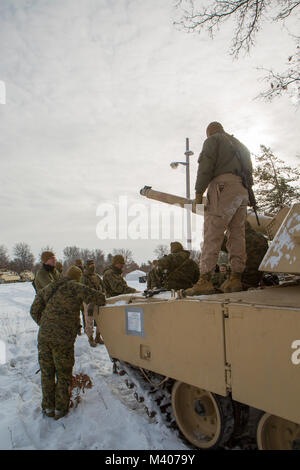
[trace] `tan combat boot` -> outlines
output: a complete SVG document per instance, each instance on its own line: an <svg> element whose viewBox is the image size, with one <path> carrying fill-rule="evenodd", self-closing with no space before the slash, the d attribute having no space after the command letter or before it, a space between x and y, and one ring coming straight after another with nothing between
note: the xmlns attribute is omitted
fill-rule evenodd
<svg viewBox="0 0 300 470"><path fill-rule="evenodd" d="M224 293L237 292L242 291L243 289L241 279L242 273L232 272L230 275L229 279L227 279L220 287L220 291L221 289Z"/></svg>
<svg viewBox="0 0 300 470"><path fill-rule="evenodd" d="M100 333L97 333L95 339L95 343L102 344L104 344L104 341L103 341L101 336Z"/></svg>
<svg viewBox="0 0 300 470"><path fill-rule="evenodd" d="M201 275L199 279L195 285L191 288L185 290L184 293L186 296L205 295L212 294L216 292L213 285L211 281L211 276L210 272L205 274Z"/></svg>
<svg viewBox="0 0 300 470"><path fill-rule="evenodd" d="M89 343L91 347L96 347L97 345L93 338L93 336L89 336L88 339Z"/></svg>

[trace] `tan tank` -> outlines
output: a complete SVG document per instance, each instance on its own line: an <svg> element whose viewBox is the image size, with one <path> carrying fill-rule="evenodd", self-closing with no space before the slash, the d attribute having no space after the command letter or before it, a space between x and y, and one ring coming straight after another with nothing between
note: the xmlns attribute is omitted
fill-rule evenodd
<svg viewBox="0 0 300 470"><path fill-rule="evenodd" d="M174 416L177 426L191 444L202 449L210 449L229 446L237 436L241 437L255 428L258 449L300 449L300 280L294 275L294 280L283 285L227 294L220 294L179 299L174 297L175 293L164 293L146 300L141 294L131 294L108 299L107 306L100 308L96 320L110 355L129 376L129 380L142 376L150 388L152 399L166 408L166 398L169 393L171 405L169 413ZM260 268L272 272L300 273L300 204L296 204L290 209L286 209L273 218L260 218L261 224L260 228L272 241ZM179 201L185 199L163 193L162 202ZM147 187L147 197L159 200L158 193Z"/></svg>
<svg viewBox="0 0 300 470"><path fill-rule="evenodd" d="M30 282L34 280L34 276L33 272L26 270L20 273L20 277L22 282Z"/></svg>
<svg viewBox="0 0 300 470"><path fill-rule="evenodd" d="M8 283L17 282L21 280L20 276L15 272L9 271L0 271L0 283Z"/></svg>

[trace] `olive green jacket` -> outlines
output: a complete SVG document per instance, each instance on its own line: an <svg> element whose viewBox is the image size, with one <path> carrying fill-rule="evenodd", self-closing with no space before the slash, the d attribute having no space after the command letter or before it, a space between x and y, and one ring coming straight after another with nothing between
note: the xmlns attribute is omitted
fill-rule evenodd
<svg viewBox="0 0 300 470"><path fill-rule="evenodd" d="M30 310L30 313L34 321L40 326L38 338L38 341L51 341L54 343L61 343L74 342L77 334L79 320L80 308L83 301L87 303L93 303L99 306L105 305L105 296L100 292L68 278L61 278L59 281L53 282L37 293Z"/></svg>
<svg viewBox="0 0 300 470"><path fill-rule="evenodd" d="M262 279L263 272L259 271L258 269L268 249L268 242L264 235L258 232L251 228L250 224L246 222L245 236L246 252L247 256L245 269L242 275L242 282L245 288L252 287L257 287ZM227 237L225 236L221 251L227 251L226 245L227 241Z"/></svg>
<svg viewBox="0 0 300 470"><path fill-rule="evenodd" d="M185 289L191 287L198 281L200 273L199 272L199 268L197 264L194 260L190 258L190 252L186 250L183 250L176 253L172 253L158 260L158 267L160 271L165 272L164 286L168 289Z"/></svg>
<svg viewBox="0 0 300 470"><path fill-rule="evenodd" d="M242 167L238 158L235 154L235 149L237 149L242 160L244 169L249 170L252 176L252 164L249 150L236 138L226 133L216 133L205 140L203 147L198 160L198 169L195 190L197 194L203 194L212 180L217 176L228 173L236 174L241 176L241 171Z"/></svg>
<svg viewBox="0 0 300 470"><path fill-rule="evenodd" d="M53 271L48 271L43 264L38 270L35 276L34 283L37 292L38 292L49 284L49 283L57 281L61 276L60 272L55 268L54 267Z"/></svg>
<svg viewBox="0 0 300 470"><path fill-rule="evenodd" d="M104 287L107 297L111 297L123 294L132 293L136 292L136 289L132 288L128 286L125 280L122 276L122 271L115 266L111 265L104 270L103 279Z"/></svg>

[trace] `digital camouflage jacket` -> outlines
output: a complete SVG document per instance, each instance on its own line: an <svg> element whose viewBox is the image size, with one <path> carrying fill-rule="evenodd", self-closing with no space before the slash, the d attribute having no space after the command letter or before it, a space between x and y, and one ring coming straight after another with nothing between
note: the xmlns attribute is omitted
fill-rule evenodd
<svg viewBox="0 0 300 470"><path fill-rule="evenodd" d="M136 292L136 289L132 288L128 286L125 280L122 276L122 271L115 266L111 265L104 270L103 279L104 286L107 297L111 297L123 294L132 293Z"/></svg>
<svg viewBox="0 0 300 470"><path fill-rule="evenodd" d="M100 292L68 278L63 278L58 281L50 284L39 292L38 292L30 309L30 313L34 321L40 326L38 338L39 343L44 340L59 344L71 343L75 341L78 329L80 309L82 302L91 303L100 306L105 304L105 296Z"/></svg>
<svg viewBox="0 0 300 470"><path fill-rule="evenodd" d="M184 289L192 287L199 279L199 269L198 265L194 260L190 258L190 252L186 250L183 250L176 253L172 253L162 258L158 261L158 267L161 272L165 272L164 281L163 280L164 286L168 289Z"/></svg>

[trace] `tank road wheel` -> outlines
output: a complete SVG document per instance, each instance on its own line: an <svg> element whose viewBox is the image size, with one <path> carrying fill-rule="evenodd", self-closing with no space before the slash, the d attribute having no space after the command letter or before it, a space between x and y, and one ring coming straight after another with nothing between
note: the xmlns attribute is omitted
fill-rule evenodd
<svg viewBox="0 0 300 470"><path fill-rule="evenodd" d="M257 442L259 450L300 450L300 425L268 413L264 413L259 421L257 429Z"/></svg>
<svg viewBox="0 0 300 470"><path fill-rule="evenodd" d="M179 428L189 442L202 449L214 449L226 443L230 438L234 428L234 423L232 402L230 397L223 397L202 389L177 381L174 385L172 391L172 407L176 422Z"/></svg>

